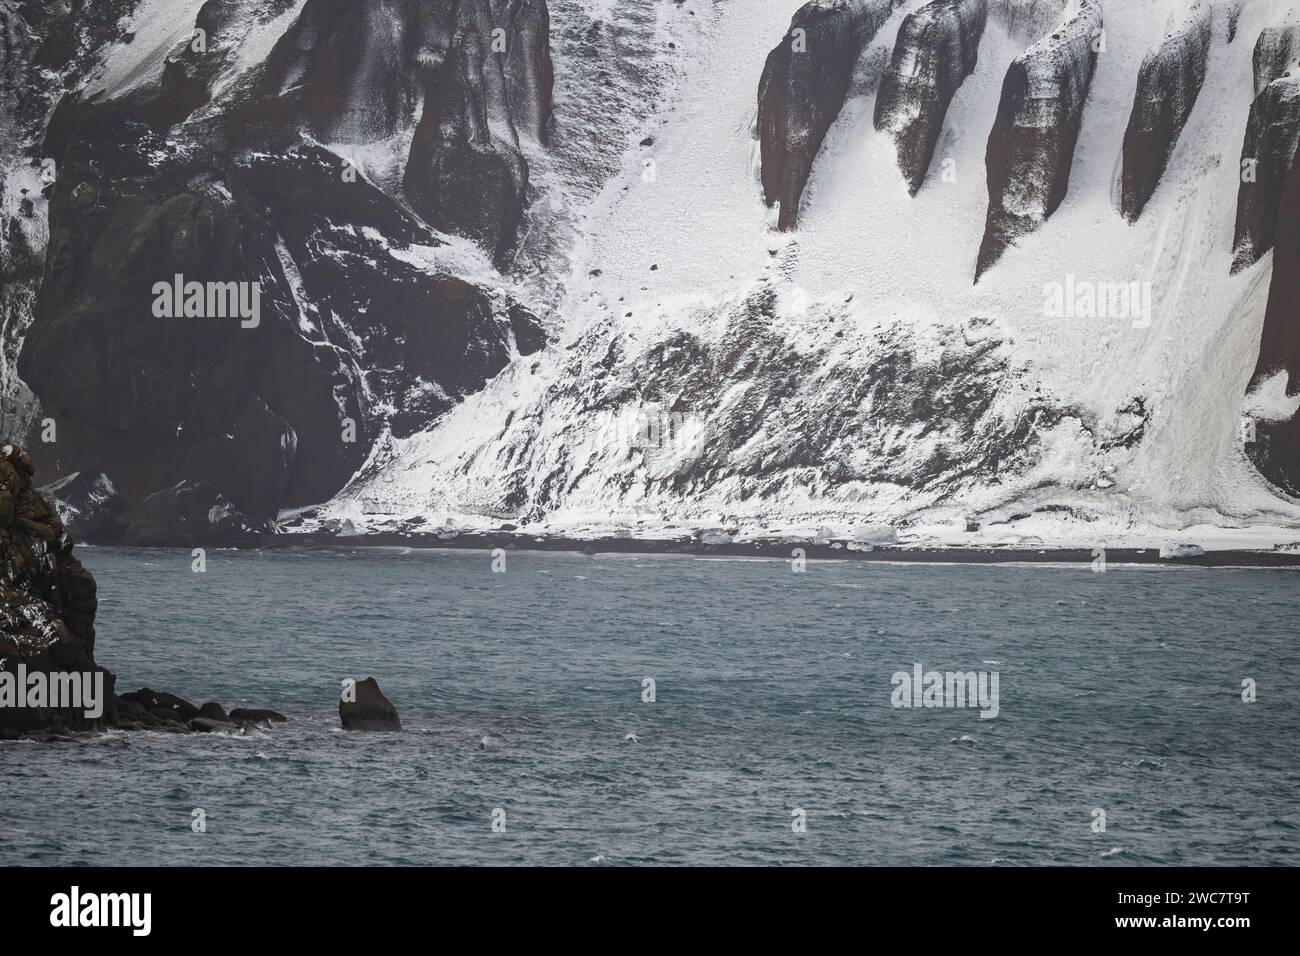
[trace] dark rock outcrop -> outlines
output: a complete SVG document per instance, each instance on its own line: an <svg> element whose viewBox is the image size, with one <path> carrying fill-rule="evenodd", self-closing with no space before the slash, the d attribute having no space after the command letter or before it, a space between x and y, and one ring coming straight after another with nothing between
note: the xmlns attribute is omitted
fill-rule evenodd
<svg viewBox="0 0 1300 956"><path fill-rule="evenodd" d="M116 696L114 675L95 662L97 591L95 579L72 554L73 545L55 508L32 487L33 463L15 444L0 444L0 738L62 739L62 732L101 729L246 732L252 724L285 719L272 711L240 710L229 715L215 702L198 707L175 695L146 688Z"/></svg>
<svg viewBox="0 0 1300 956"><path fill-rule="evenodd" d="M989 17L996 23L1013 39L1026 47L1044 37L1059 24L1069 0L988 0Z"/></svg>
<svg viewBox="0 0 1300 956"><path fill-rule="evenodd" d="M221 733L242 735L269 725L271 719L282 721L287 719L273 711L253 710L233 710L228 714L222 706L215 702L208 702L199 707L188 701L173 694L143 688L117 697L117 728L129 730L146 730L175 733Z"/></svg>
<svg viewBox="0 0 1300 956"><path fill-rule="evenodd" d="M906 17L900 30L889 67L884 76L877 96L874 119L875 129L891 133L897 142L899 163L913 195L925 180L953 95L976 67L979 47L987 19L987 0L935 0Z"/></svg>
<svg viewBox="0 0 1300 956"><path fill-rule="evenodd" d="M75 472L38 490L55 508L69 537L87 543L115 543L121 539L122 529L119 520L128 505L108 477L101 472Z"/></svg>
<svg viewBox="0 0 1300 956"><path fill-rule="evenodd" d="M269 527L240 513L206 481L183 481L172 487L148 496L136 507L121 517L123 543L130 546L236 546L256 543L258 536Z"/></svg>
<svg viewBox="0 0 1300 956"><path fill-rule="evenodd" d="M758 91L758 127L764 200L769 207L779 203L778 228L787 231L795 226L801 197L820 146L844 104L859 56L892 12L892 0L811 0L794 13L787 35L767 56Z"/></svg>
<svg viewBox="0 0 1300 956"><path fill-rule="evenodd" d="M1095 44L1102 29L1101 9L1094 0L1082 0L1074 17L1013 61L1004 82L997 117L988 142L986 159L989 199L987 223L975 271L976 280L1001 257L1007 247L1039 227L1057 209L1067 193L1072 163L1097 57Z"/></svg>
<svg viewBox="0 0 1300 956"><path fill-rule="evenodd" d="M17 358L19 375L59 425L58 451L40 448L60 474L108 473L138 520L146 496L202 486L253 529L279 509L329 499L356 469L385 427L402 436L420 429L503 369L513 357L510 335L524 355L544 345L539 323L506 296L431 268L432 252L446 241L409 209L441 228L471 236L499 256L512 244L525 202L526 171L519 135L547 140L552 106L548 13L542 0L383 0L370 4L307 0L262 66L231 76L249 33L296 6L292 0L207 0L197 18L206 46L199 52L188 37L167 57L158 83L142 83L118 101L69 93L54 113L43 147L60 168L49 199L49 243L32 322ZM175 278L260 295L258 316L158 316L157 289ZM409 165L377 186L326 148L303 142L303 134L336 143L365 143L407 132L414 136ZM147 513L131 537L156 543L208 544L193 522ZM176 539L164 543L155 532L181 526Z"/></svg>
<svg viewBox="0 0 1300 956"><path fill-rule="evenodd" d="M424 109L413 137L403 181L404 192L415 209L436 228L469 237L500 258L511 248L522 216L528 182L528 166L519 145L519 127L541 141L547 137L553 76L549 52L549 16L543 2L504 4L471 3L455 6L445 46L435 47L421 62L425 79Z"/></svg>
<svg viewBox="0 0 1300 956"><path fill-rule="evenodd" d="M207 0L197 13L193 32L179 43L165 60L156 96L151 97L143 112L155 127L164 128L182 122L201 106L210 101L215 83L223 72L235 61L250 32L283 14L294 5L295 0Z"/></svg>
<svg viewBox="0 0 1300 956"><path fill-rule="evenodd" d="M510 362L509 331L522 320L479 286L433 272L401 256L403 245L439 246L439 237L369 183L341 181L336 160L319 148L305 147L236 163L202 150L169 147L143 125L111 106L85 120L66 162L51 207L52 239L36 315L19 360L20 373L60 423L59 459L66 470L104 470L130 502L183 483L205 482L254 524L281 507L325 500L355 471L386 414L402 434L420 429ZM258 284L261 314L254 328L235 318L160 318L154 314L154 286L179 274L187 281ZM114 123L127 135L124 143L102 128ZM522 351L533 345L528 335L518 337Z"/></svg>
<svg viewBox="0 0 1300 956"><path fill-rule="evenodd" d="M121 700L138 705L148 712L160 712L167 715L172 715L176 721L187 722L200 716L200 708L190 702L170 693L154 691L148 687L121 695Z"/></svg>
<svg viewBox="0 0 1300 956"><path fill-rule="evenodd" d="M0 673L10 689L25 695L28 687L17 687L18 673L45 675L39 679L48 683L51 674L83 674L90 683L101 680L100 717L86 717L87 708L34 706L0 695L0 731L15 732L60 729L90 729L112 723L116 718L113 674L96 665L94 654L97 598L95 579L72 554L73 547L54 508L34 490L32 462L16 445L0 445Z"/></svg>
<svg viewBox="0 0 1300 956"><path fill-rule="evenodd" d="M278 712L266 709L234 708L229 713L229 720L239 723L251 723L255 724L285 722L289 719Z"/></svg>
<svg viewBox="0 0 1300 956"><path fill-rule="evenodd" d="M411 126L417 105L424 103L403 175L403 191L417 212L437 228L472 238L500 259L512 246L525 206L529 170L518 140L521 132L544 144L549 137L553 92L549 13L543 0L384 0L363 4L327 0L308 0L296 22L273 48L257 94L234 115L236 138L285 139L286 131L304 129L323 142L362 143L385 139Z"/></svg>
<svg viewBox="0 0 1300 956"><path fill-rule="evenodd" d="M339 703L340 719L345 730L364 731L400 731L401 725L396 709L384 695L373 676L354 683L351 694L345 692Z"/></svg>
<svg viewBox="0 0 1300 956"><path fill-rule="evenodd" d="M545 331L540 319L529 310L516 304L511 306L508 312L511 328L515 338L516 347L520 354L525 356L533 354L545 347L547 340Z"/></svg>
<svg viewBox="0 0 1300 956"><path fill-rule="evenodd" d="M1285 395L1292 398L1300 393L1300 155L1298 151L1291 166L1277 213L1272 275L1257 361L1248 389L1252 391L1280 372L1287 375ZM1255 441L1246 443L1245 451L1261 474L1276 486L1291 495L1300 497L1300 413L1281 420L1260 420L1255 422Z"/></svg>
<svg viewBox="0 0 1300 956"><path fill-rule="evenodd" d="M222 723L231 723L231 718L220 704L213 702L207 702L200 707L198 713L198 717Z"/></svg>
<svg viewBox="0 0 1300 956"><path fill-rule="evenodd" d="M1277 212L1286 180L1300 140L1300 66L1293 66L1291 70L1266 85L1252 103L1241 156L1242 181L1239 186L1232 269L1234 273L1254 263L1273 246Z"/></svg>
<svg viewBox="0 0 1300 956"><path fill-rule="evenodd" d="M1130 221L1137 220L1158 185L1204 82L1213 28L1212 8L1207 0L1195 0L1184 21L1145 57L1140 69L1133 107L1123 143L1122 212Z"/></svg>

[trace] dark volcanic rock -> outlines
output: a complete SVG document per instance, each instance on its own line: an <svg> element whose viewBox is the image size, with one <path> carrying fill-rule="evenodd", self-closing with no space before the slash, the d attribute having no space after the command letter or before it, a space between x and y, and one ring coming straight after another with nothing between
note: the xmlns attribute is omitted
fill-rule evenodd
<svg viewBox="0 0 1300 956"><path fill-rule="evenodd" d="M202 717L197 717L188 722L189 729L198 733L241 733L243 728L235 723Z"/></svg>
<svg viewBox="0 0 1300 956"><path fill-rule="evenodd" d="M198 717L218 722L229 723L232 719L221 706L221 705L215 702L207 702L200 707L198 713Z"/></svg>
<svg viewBox="0 0 1300 956"><path fill-rule="evenodd" d="M966 77L974 71L987 16L987 0L937 0L911 14L902 22L888 71L884 74L876 102L874 121L876 130L891 132L897 142L899 163L913 195L919 190L927 174L951 100Z"/></svg>
<svg viewBox="0 0 1300 956"><path fill-rule="evenodd" d="M545 347L547 341L545 331L538 317L522 306L512 305L508 311L508 315L518 351L522 355L531 355Z"/></svg>
<svg viewBox="0 0 1300 956"><path fill-rule="evenodd" d="M1254 80L1254 90L1256 97L1270 84L1288 72L1300 59L1300 22L1272 26L1265 28L1258 39L1253 54Z"/></svg>
<svg viewBox="0 0 1300 956"><path fill-rule="evenodd" d="M24 731L56 728L87 729L115 722L114 675L96 665L94 654L97 600L95 580L72 554L73 547L54 508L32 488L32 463L16 445L6 444L0 447L0 670L16 676L7 679L16 685L20 664L28 676L75 673L89 675L102 674L102 714L97 720L85 717L86 708L16 706L16 701L0 702L0 729Z"/></svg>
<svg viewBox="0 0 1300 956"><path fill-rule="evenodd" d="M236 138L259 137L288 143L300 127L325 142L362 143L385 139L412 126L417 105L423 102L403 177L403 190L414 208L435 227L471 238L500 258L512 247L524 207L529 171L518 141L520 132L546 143L552 110L553 67L550 55L549 12L543 0L383 0L362 4L336 0L308 0L297 20L271 51L258 93L234 117Z"/></svg>
<svg viewBox="0 0 1300 956"><path fill-rule="evenodd" d="M339 441L345 416L362 421L359 377L340 351L320 348L302 334L298 305L276 249L276 234L262 198L251 194L245 180L210 152L165 141L132 117L129 108L108 104L85 118L65 158L51 203L49 251L34 318L19 358L19 372L60 424L59 456L68 470L100 470L112 475L118 490L131 501L187 478L210 479L239 507L255 513L296 498L314 502L338 487L365 454L362 448ZM159 301L178 276L209 288L238 288L253 316L159 316ZM235 457L239 467L220 467Z"/></svg>
<svg viewBox="0 0 1300 956"><path fill-rule="evenodd" d="M492 8L496 24L506 32L507 48L502 65L506 90L506 100L516 129L544 144L548 143L552 118L554 73L550 50L550 18L545 0L494 0Z"/></svg>
<svg viewBox="0 0 1300 956"><path fill-rule="evenodd" d="M454 55L445 68L450 76L432 91L414 135L403 182L404 190L414 209L436 228L470 238L501 259L513 243L520 222L528 179L528 166L517 146L492 134L482 99L455 78L461 73Z"/></svg>
<svg viewBox="0 0 1300 956"><path fill-rule="evenodd" d="M1059 206L1067 193L1072 162L1097 56L1094 44L1102 29L1102 12L1095 0L1081 0L1077 14L1050 35L1032 46L1012 63L1004 82L997 117L988 142L986 162L989 194L988 218L975 272L976 281L1019 238L1037 229Z"/></svg>
<svg viewBox="0 0 1300 956"><path fill-rule="evenodd" d="M103 470L131 502L181 482L204 481L252 520L284 507L328 499L360 463L386 415L395 413L405 434L423 427L467 393L479 389L511 360L509 303L401 255L410 246L438 247L439 237L366 180L343 181L337 158L313 146L236 162L198 148L181 149L163 141L114 105L83 119L51 204L51 250L33 324L18 360L22 375L60 423L60 463L69 470ZM159 318L154 313L154 283L172 283L178 273L187 281L258 283L261 313L255 328L235 318Z"/></svg>
<svg viewBox="0 0 1300 956"><path fill-rule="evenodd" d="M159 712L181 722L187 722L200 716L200 708L178 696L163 692L157 692L147 687L120 696L122 701L139 705L149 712Z"/></svg>
<svg viewBox="0 0 1300 956"><path fill-rule="evenodd" d="M892 12L892 0L812 0L795 12L785 38L767 56L758 91L758 126L761 160L761 176L765 202L770 207L779 202L778 229L787 230L794 228L801 197L818 150L845 101L857 61L872 38Z"/></svg>
<svg viewBox="0 0 1300 956"><path fill-rule="evenodd" d="M1277 216L1272 274L1258 358L1247 392L1253 391L1280 372L1287 375L1285 395L1292 398L1300 393L1300 155L1298 151L1288 175ZM1300 496L1300 413L1284 419L1256 421L1255 441L1246 443L1245 451L1261 473L1277 487L1294 496Z"/></svg>
<svg viewBox="0 0 1300 956"><path fill-rule="evenodd" d="M458 5L447 45L425 60L426 89L423 113L414 133L402 186L413 207L435 227L471 238L500 258L512 245L521 218L528 181L528 167L519 146L513 114L519 112L535 135L544 135L543 113L549 112L549 87L543 97L529 96L525 75L550 77L550 61L525 67L527 46L520 37L506 38L515 47L513 59L493 50L493 31L501 28L487 3ZM549 33L544 6L531 4L515 12L537 32ZM520 65L512 73L513 83L507 82L505 65L512 60ZM513 110L512 100L521 100Z"/></svg>
<svg viewBox="0 0 1300 956"><path fill-rule="evenodd" d="M1137 219L1158 185L1204 82L1213 28L1212 8L1207 0L1196 0L1183 23L1145 57L1140 70L1134 102L1123 145L1122 212L1130 221Z"/></svg>
<svg viewBox="0 0 1300 956"><path fill-rule="evenodd" d="M253 520L236 511L229 502L205 481L182 481L172 487L148 496L136 507L121 517L123 543L130 546L186 547L199 546L235 546L256 543L257 537L269 527Z"/></svg>
<svg viewBox="0 0 1300 956"><path fill-rule="evenodd" d="M1232 271L1236 272L1254 263L1273 246L1276 218L1281 196L1300 138L1300 66L1268 84L1252 103L1242 153L1242 170L1247 171L1253 168L1253 176L1244 171L1239 185Z"/></svg>
<svg viewBox="0 0 1300 956"><path fill-rule="evenodd" d="M114 543L121 539L119 519L126 509L126 501L117 491L110 479L101 472L76 472L37 490L56 508L68 537L88 543Z"/></svg>
<svg viewBox="0 0 1300 956"><path fill-rule="evenodd" d="M262 723L285 722L289 719L281 714L272 710L251 708L236 708L229 711L229 719L236 722L245 723Z"/></svg>
<svg viewBox="0 0 1300 956"><path fill-rule="evenodd" d="M988 0L989 16L1013 39L1025 47L1044 37L1060 24L1068 0Z"/></svg>
<svg viewBox="0 0 1300 956"><path fill-rule="evenodd" d="M368 731L401 731L401 724L395 708L383 694L374 678L370 677L353 684L355 700L340 699L339 712L343 728L347 730Z"/></svg>

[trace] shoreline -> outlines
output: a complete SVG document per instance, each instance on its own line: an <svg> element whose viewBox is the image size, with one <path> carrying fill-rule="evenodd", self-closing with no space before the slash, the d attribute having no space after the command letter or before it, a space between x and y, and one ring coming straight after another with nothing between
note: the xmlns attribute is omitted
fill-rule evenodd
<svg viewBox="0 0 1300 956"><path fill-rule="evenodd" d="M794 549L802 549L807 561L870 561L886 563L973 564L1078 564L1089 566L1094 562L1093 549L1077 547L994 548L906 545L870 545L839 541L825 543L768 539L706 545L692 538L654 539L611 537L585 539L558 535L536 535L505 532L468 532L448 534L384 532L354 535L328 535L294 532L259 535L255 544L241 545L264 549L315 549L326 550L407 548L425 550L491 551L499 547L507 552L556 552L588 555L667 556L792 560ZM1105 548L1106 565L1142 565L1217 568L1300 568L1300 551L1215 550L1184 557L1161 557L1158 548Z"/></svg>

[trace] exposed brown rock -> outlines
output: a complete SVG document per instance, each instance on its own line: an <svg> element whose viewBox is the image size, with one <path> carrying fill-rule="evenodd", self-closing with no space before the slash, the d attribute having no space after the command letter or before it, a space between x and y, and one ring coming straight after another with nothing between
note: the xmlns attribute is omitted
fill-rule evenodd
<svg viewBox="0 0 1300 956"><path fill-rule="evenodd" d="M986 163L989 195L988 217L975 272L976 280L1001 257L1007 247L1039 227L1057 209L1067 193L1072 163L1097 57L1095 45L1102 29L1101 9L1095 0L1082 0L1075 16L1013 61L1004 82L998 114L988 142Z"/></svg>
<svg viewBox="0 0 1300 956"><path fill-rule="evenodd" d="M396 709L381 691L377 682L372 676L353 683L351 693L345 692L339 703L340 719L345 730L364 731L401 731L401 724Z"/></svg>
<svg viewBox="0 0 1300 956"><path fill-rule="evenodd" d="M1131 221L1137 219L1158 185L1204 82L1213 27L1212 9L1207 0L1196 0L1178 28L1164 37L1160 44L1146 55L1140 69L1134 102L1123 144L1122 213Z"/></svg>
<svg viewBox="0 0 1300 956"><path fill-rule="evenodd" d="M892 133L897 143L899 164L914 195L925 179L953 96L976 67L979 46L987 19L987 0L935 0L911 14L902 22L889 68L884 75L877 97L874 117L875 129Z"/></svg>
<svg viewBox="0 0 1300 956"><path fill-rule="evenodd" d="M1288 175L1277 214L1272 274L1257 363L1247 391L1253 391L1279 373L1287 376L1285 395L1292 398L1300 393L1300 155L1298 151ZM1300 496L1300 413L1285 419L1273 421L1261 420L1255 422L1255 440L1245 444L1245 451L1259 470L1270 482L1291 495Z"/></svg>
<svg viewBox="0 0 1300 956"><path fill-rule="evenodd" d="M867 45L892 12L892 0L812 0L795 12L785 38L768 55L760 82L758 96L761 176L765 202L770 207L779 202L778 229L790 230L796 223L800 200L818 150L846 100L856 63Z"/></svg>
<svg viewBox="0 0 1300 956"><path fill-rule="evenodd" d="M1241 156L1242 181L1239 185L1232 271L1237 272L1254 263L1273 246L1277 213L1283 189L1300 140L1300 66L1294 68L1266 85L1252 103Z"/></svg>

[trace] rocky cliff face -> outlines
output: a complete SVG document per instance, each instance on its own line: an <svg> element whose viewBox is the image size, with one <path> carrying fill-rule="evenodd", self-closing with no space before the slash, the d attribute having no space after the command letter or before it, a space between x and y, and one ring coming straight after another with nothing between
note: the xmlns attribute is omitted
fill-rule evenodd
<svg viewBox="0 0 1300 956"><path fill-rule="evenodd" d="M1122 212L1130 221L1138 218L1158 185L1204 83L1213 27L1212 6L1205 0L1196 0L1181 24L1148 53L1141 66L1133 107L1123 144Z"/></svg>
<svg viewBox="0 0 1300 956"><path fill-rule="evenodd" d="M1285 374L1285 388L1277 390L1289 400L1300 394L1300 154L1296 154L1288 174L1277 212L1272 276L1257 362L1249 387L1252 392L1259 389L1276 376ZM1293 495L1300 496L1300 415L1274 412L1257 416L1255 423L1255 441L1245 443L1246 452L1261 473L1275 485Z"/></svg>
<svg viewBox="0 0 1300 956"><path fill-rule="evenodd" d="M812 0L795 12L784 40L767 56L758 91L758 128L761 156L761 177L765 201L769 207L779 203L778 228L785 231L795 227L799 203L817 153L826 134L845 102L855 66L865 47L892 12L893 0Z"/></svg>
<svg viewBox="0 0 1300 956"><path fill-rule="evenodd" d="M1004 82L997 118L989 138L986 157L989 203L986 227L976 266L976 279L1000 258L1007 247L1042 224L1058 208L1068 189L1072 162L1097 56L1096 43L1102 27L1101 7L1093 0L1079 0L1078 13L1049 36L1036 43L1012 63Z"/></svg>
<svg viewBox="0 0 1300 956"><path fill-rule="evenodd" d="M14 444L0 446L0 671L16 683L19 674L47 676L55 672L102 673L105 709L100 719L87 719L85 709L21 706L0 696L0 733L53 728L87 729L115 721L114 676L95 665L95 638L96 586L93 578L72 554L73 547L54 508L32 488L33 467L29 458Z"/></svg>
<svg viewBox="0 0 1300 956"><path fill-rule="evenodd" d="M140 0L105 0L91 4L46 0L0 0L0 434L25 435L40 418L39 404L14 369L40 281L45 242L44 221L49 177L56 173L48 155L37 148L50 115L63 91L80 83L105 48L127 37L125 18Z"/></svg>
<svg viewBox="0 0 1300 956"><path fill-rule="evenodd" d="M1273 246L1276 217L1286 179L1300 141L1300 65L1278 54L1291 42L1286 31L1266 30L1257 43L1254 56L1256 85L1259 91L1251 107L1241 155L1242 179L1239 189L1234 244L1233 272L1238 271L1254 263Z"/></svg>
<svg viewBox="0 0 1300 956"><path fill-rule="evenodd" d="M988 13L986 0L937 0L907 16L900 29L889 68L882 79L875 106L875 129L892 133L897 143L900 167L914 195L925 180L951 100L963 81L974 71Z"/></svg>
<svg viewBox="0 0 1300 956"><path fill-rule="evenodd" d="M437 230L470 236L500 262L523 215L527 171L519 136L546 139L551 106L547 8L534 0L390 0L372 5L308 0L262 65L239 72L240 44L294 4L209 0L200 11L195 35L169 54L156 82L141 83L115 98L66 96L49 124L42 151L57 158L59 174L50 191L48 255L17 369L59 427L48 465L61 473L103 473L137 514L118 523L129 541L195 543L255 532L280 508L329 498L364 459L376 434L416 432L503 369L517 352L537 351L545 337L533 312L481 280L491 268ZM374 182L348 147L404 134L414 136L406 170L377 170ZM199 498L226 517L210 526L190 515ZM194 309L175 296L198 285ZM330 141L343 155L311 141Z"/></svg>
<svg viewBox="0 0 1300 956"><path fill-rule="evenodd" d="M248 733L253 727L287 719L269 710L234 711L229 713L212 701L200 707L173 695L145 689L117 696L115 675L95 662L97 589L94 578L73 554L73 543L59 515L68 512L81 521L88 514L101 513L106 500L115 494L101 475L56 484L68 499L53 504L33 488L33 462L15 444L0 443L0 739L61 739L64 732L106 729Z"/></svg>

